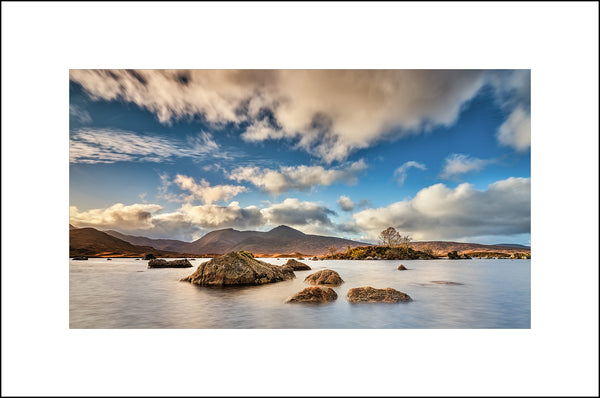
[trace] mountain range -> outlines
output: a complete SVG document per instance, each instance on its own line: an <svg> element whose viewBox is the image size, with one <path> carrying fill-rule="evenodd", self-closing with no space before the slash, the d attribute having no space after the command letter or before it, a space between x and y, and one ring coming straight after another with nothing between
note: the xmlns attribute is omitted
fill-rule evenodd
<svg viewBox="0 0 600 398"><path fill-rule="evenodd" d="M188 256L199 255L215 255L222 254L232 251L249 251L258 256L275 256L322 255L328 252L330 247L335 247L337 251L346 250L348 246L353 247L369 245L369 244L335 237L305 234L287 226L281 225L267 232L255 231L240 231L229 228L213 231L192 242L187 242L169 239L154 239L141 236L135 236L124 234L114 230L100 231L93 228L77 228L70 225L70 256L116 256L121 253L126 256L135 257L149 253L163 257L177 257L177 253Z"/></svg>
<svg viewBox="0 0 600 398"><path fill-rule="evenodd" d="M240 231L230 228L213 231L192 242L169 239L155 239L124 234L114 230L102 231L92 228L76 228L70 224L70 256L122 257L138 257L151 253L158 257L183 257L220 255L228 252L245 250L262 257L283 257L325 255L332 246L337 252L346 251L348 247L368 246L371 244L335 237L305 234L283 224L267 232L255 231ZM530 248L526 246L508 244L494 245L440 241L431 241L427 242L413 242L409 245L417 251L428 247L437 255L445 256L450 251L456 251L460 253L479 251L508 253L529 252Z"/></svg>

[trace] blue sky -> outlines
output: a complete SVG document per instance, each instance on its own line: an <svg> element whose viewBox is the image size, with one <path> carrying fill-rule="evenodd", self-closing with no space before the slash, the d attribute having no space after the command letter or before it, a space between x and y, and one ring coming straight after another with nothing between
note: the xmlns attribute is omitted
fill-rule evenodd
<svg viewBox="0 0 600 398"><path fill-rule="evenodd" d="M374 242L379 232L391 225L416 240L447 240L486 243L530 243L530 74L528 70L380 70L362 71L276 70L264 71L70 70L70 224L151 237L193 240L212 230L224 228L267 230L284 223L305 232Z"/></svg>

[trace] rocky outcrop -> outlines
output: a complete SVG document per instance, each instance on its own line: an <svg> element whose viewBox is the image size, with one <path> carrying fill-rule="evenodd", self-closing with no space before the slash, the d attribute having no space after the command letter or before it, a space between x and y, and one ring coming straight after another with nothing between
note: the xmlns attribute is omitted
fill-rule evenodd
<svg viewBox="0 0 600 398"><path fill-rule="evenodd" d="M324 288L318 287L308 287L288 298L285 302L288 303L324 303L336 300L338 296L336 292L332 289L328 287Z"/></svg>
<svg viewBox="0 0 600 398"><path fill-rule="evenodd" d="M377 302L390 303L407 302L412 301L411 297L404 293L391 288L377 289L370 287L360 287L358 288L353 288L348 291L347 296L348 301L352 303Z"/></svg>
<svg viewBox="0 0 600 398"><path fill-rule="evenodd" d="M180 280L203 286L224 286L247 285L259 285L283 281L295 278L293 270L289 267L279 266L260 261L245 253L239 252L231 252L222 256L214 258L207 262L200 264L195 272L191 275Z"/></svg>
<svg viewBox="0 0 600 398"><path fill-rule="evenodd" d="M305 264L294 259L290 259L282 266L285 267L290 267L293 271L310 270L311 270L311 267Z"/></svg>
<svg viewBox="0 0 600 398"><path fill-rule="evenodd" d="M168 261L163 259L151 259L148 263L148 268L188 268L193 266L187 259L179 260Z"/></svg>
<svg viewBox="0 0 600 398"><path fill-rule="evenodd" d="M156 258L153 254L149 253L149 254L144 255L143 259L146 260L156 259Z"/></svg>
<svg viewBox="0 0 600 398"><path fill-rule="evenodd" d="M407 269L404 265L400 264L397 269L400 270L407 270Z"/></svg>
<svg viewBox="0 0 600 398"><path fill-rule="evenodd" d="M336 271L325 269L312 274L306 277L304 281L310 284L315 285L340 285L344 282L340 276Z"/></svg>
<svg viewBox="0 0 600 398"><path fill-rule="evenodd" d="M457 251L451 251L453 252L448 252L447 255L449 259L471 259L471 257L469 255L465 254L458 254Z"/></svg>

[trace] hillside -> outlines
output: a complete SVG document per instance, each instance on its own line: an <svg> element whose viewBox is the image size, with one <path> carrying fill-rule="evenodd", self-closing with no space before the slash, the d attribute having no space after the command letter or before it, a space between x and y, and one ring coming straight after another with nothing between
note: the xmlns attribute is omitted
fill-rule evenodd
<svg viewBox="0 0 600 398"><path fill-rule="evenodd" d="M198 240L191 242L163 239L153 239L122 234L115 231L105 231L109 234L132 244L140 244L153 247L157 249L197 254L197 255L222 254L232 251L244 250L259 255L266 256L299 253L310 256L327 254L329 247L334 246L338 250L346 250L347 246L355 247L365 245L364 243L340 238L316 235L307 235L295 229L281 225L267 232L255 231L239 231L231 228L213 231L208 233Z"/></svg>
<svg viewBox="0 0 600 398"><path fill-rule="evenodd" d="M413 242L409 245L412 249L422 251L425 247L429 247L433 251L435 255L442 256L446 256L448 252L456 251L460 254L472 252L485 252L506 253L510 254L517 253L530 253L531 249L527 247L508 247L508 245L499 246L497 245L485 245L473 243L467 243L443 241L427 241L423 242Z"/></svg>
<svg viewBox="0 0 600 398"><path fill-rule="evenodd" d="M117 231L111 230L106 231L102 231L107 234L129 243L133 245L144 246L149 246L155 249L160 250L170 251L177 252L182 252L186 251L185 246L190 244L188 242L184 242L179 240L167 239L154 239L141 236L134 236L123 234Z"/></svg>
<svg viewBox="0 0 600 398"><path fill-rule="evenodd" d="M122 240L103 232L92 228L70 228L69 253L70 257L78 256L99 257L140 257L146 254L153 254L157 257L183 257L178 253L155 249L149 246L138 246Z"/></svg>
<svg viewBox="0 0 600 398"><path fill-rule="evenodd" d="M304 256L321 256L329 253L329 247L335 247L337 253L345 253L348 247L370 246L369 244L335 237L305 234L295 229L282 225L266 232L256 231L239 231L231 228L212 231L195 241L187 242L171 239L153 239L141 236L131 236L112 230L103 232L90 228L76 228L70 225L71 243L70 255L97 256L121 256L136 257L149 252L162 257L178 257L204 256L222 254L232 251L248 251L259 256L290 257L300 253ZM531 248L524 246L507 244L497 245L440 241L428 241L426 242L413 242L409 245L413 250L422 251L428 247L438 256L446 256L448 252L456 251L460 254L474 252L499 253L531 253Z"/></svg>

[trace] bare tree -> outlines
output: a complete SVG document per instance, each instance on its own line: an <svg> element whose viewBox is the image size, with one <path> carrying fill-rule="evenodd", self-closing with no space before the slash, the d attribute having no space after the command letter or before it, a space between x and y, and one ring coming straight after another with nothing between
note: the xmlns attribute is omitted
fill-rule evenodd
<svg viewBox="0 0 600 398"><path fill-rule="evenodd" d="M386 246L393 247L399 244L401 239L401 235L397 232L395 228L389 227L382 231L378 237L378 240L381 245Z"/></svg>
<svg viewBox="0 0 600 398"><path fill-rule="evenodd" d="M412 240L412 238L408 235L400 235L399 245L402 247L408 248L409 245Z"/></svg>
<svg viewBox="0 0 600 398"><path fill-rule="evenodd" d="M332 256L336 253L337 249L335 246L331 246L327 248L329 249L328 250L331 256L332 254Z"/></svg>

